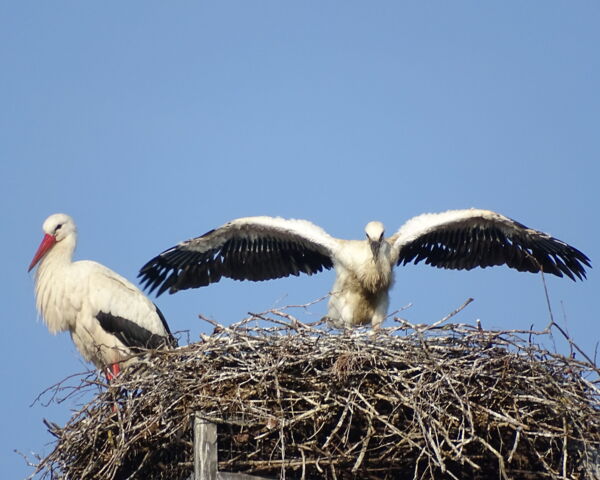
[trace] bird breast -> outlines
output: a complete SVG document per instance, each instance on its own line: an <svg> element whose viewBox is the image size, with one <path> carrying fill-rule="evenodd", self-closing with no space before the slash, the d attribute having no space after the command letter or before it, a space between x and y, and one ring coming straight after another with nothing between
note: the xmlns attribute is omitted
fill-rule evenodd
<svg viewBox="0 0 600 480"><path fill-rule="evenodd" d="M382 261L380 256L378 259L371 258L364 264L362 269L358 270L358 274L359 282L366 291L374 294L383 290L387 291L393 282L392 269L389 263L390 262Z"/></svg>
<svg viewBox="0 0 600 480"><path fill-rule="evenodd" d="M337 270L338 271L337 286L344 290L361 291L371 294L375 294L383 290L387 291L393 282L393 275L390 254L390 246L385 241L381 246L378 256L374 258L368 242L362 241L348 241L343 255L338 259Z"/></svg>

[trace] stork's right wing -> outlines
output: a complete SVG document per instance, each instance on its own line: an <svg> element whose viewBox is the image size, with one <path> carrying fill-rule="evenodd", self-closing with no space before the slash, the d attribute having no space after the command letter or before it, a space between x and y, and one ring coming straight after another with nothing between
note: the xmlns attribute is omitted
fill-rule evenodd
<svg viewBox="0 0 600 480"><path fill-rule="evenodd" d="M223 277L239 280L260 281L305 273L310 275L333 267L333 260L339 241L309 221L267 217L241 217L201 236L183 242L165 251L151 260L142 267L139 274L142 283L150 292L158 288L157 296L168 290L171 294L180 290L205 286L217 282Z"/></svg>

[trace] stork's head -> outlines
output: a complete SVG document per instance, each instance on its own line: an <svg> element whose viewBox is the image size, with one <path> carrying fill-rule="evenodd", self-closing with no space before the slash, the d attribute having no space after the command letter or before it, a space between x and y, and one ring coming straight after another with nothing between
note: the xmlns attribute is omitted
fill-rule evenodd
<svg viewBox="0 0 600 480"><path fill-rule="evenodd" d="M366 225L365 230L366 236L371 248L374 257L377 257L383 241L384 239L384 227L382 223L378 221L371 221Z"/></svg>
<svg viewBox="0 0 600 480"><path fill-rule="evenodd" d="M31 271L35 266L54 245L68 237L76 234L76 227L72 218L68 215L61 213L50 215L45 221L42 228L45 234L31 263L27 271Z"/></svg>

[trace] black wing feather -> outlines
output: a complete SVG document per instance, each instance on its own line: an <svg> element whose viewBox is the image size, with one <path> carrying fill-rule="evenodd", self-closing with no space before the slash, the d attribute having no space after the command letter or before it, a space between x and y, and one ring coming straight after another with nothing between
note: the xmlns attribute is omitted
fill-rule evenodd
<svg viewBox="0 0 600 480"><path fill-rule="evenodd" d="M423 260L428 264L440 268L469 270L476 267L485 267L505 264L519 271L536 272L541 271L561 277L565 275L574 280L586 278L585 266L592 267L589 258L579 250L545 233L529 228L515 221L512 230L508 232L500 226L492 223L467 226L460 224L453 226L445 226L422 235L402 246L397 264L418 263Z"/></svg>
<svg viewBox="0 0 600 480"><path fill-rule="evenodd" d="M147 262L141 269L139 275L142 285L151 292L157 289L157 296L167 291L174 293L180 290L205 286L217 282L223 277L239 280L263 281L303 273L310 275L333 267L332 259L321 251L310 242L298 235L288 232L279 236L275 234L251 235L241 230L235 231L227 238L218 230L212 230L202 236L169 249Z"/></svg>
<svg viewBox="0 0 600 480"><path fill-rule="evenodd" d="M166 346L176 346L177 343L170 331L162 312L156 306L156 310L168 334L164 336L153 333L145 328L130 320L107 312L100 311L96 316L96 318L104 330L118 338L124 345L134 351L141 348L146 349L153 349L162 348Z"/></svg>

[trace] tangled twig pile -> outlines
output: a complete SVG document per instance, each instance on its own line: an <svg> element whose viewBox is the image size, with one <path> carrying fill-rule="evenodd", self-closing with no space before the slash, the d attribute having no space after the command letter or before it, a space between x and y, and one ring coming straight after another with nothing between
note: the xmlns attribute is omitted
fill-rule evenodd
<svg viewBox="0 0 600 480"><path fill-rule="evenodd" d="M414 326L406 323L371 336L367 331L337 332L301 324L285 312L272 311L227 328L216 324L215 333L199 342L175 350L146 354L140 363L94 397L63 427L50 427L58 439L54 451L37 466L43 478L102 479L149 478L188 479L193 471L191 418L195 412L218 424L219 470L242 471L272 478L546 478L567 479L591 478L600 442L600 400L597 368L590 363L551 353L537 344L545 338L545 333L488 331L465 325Z"/></svg>

